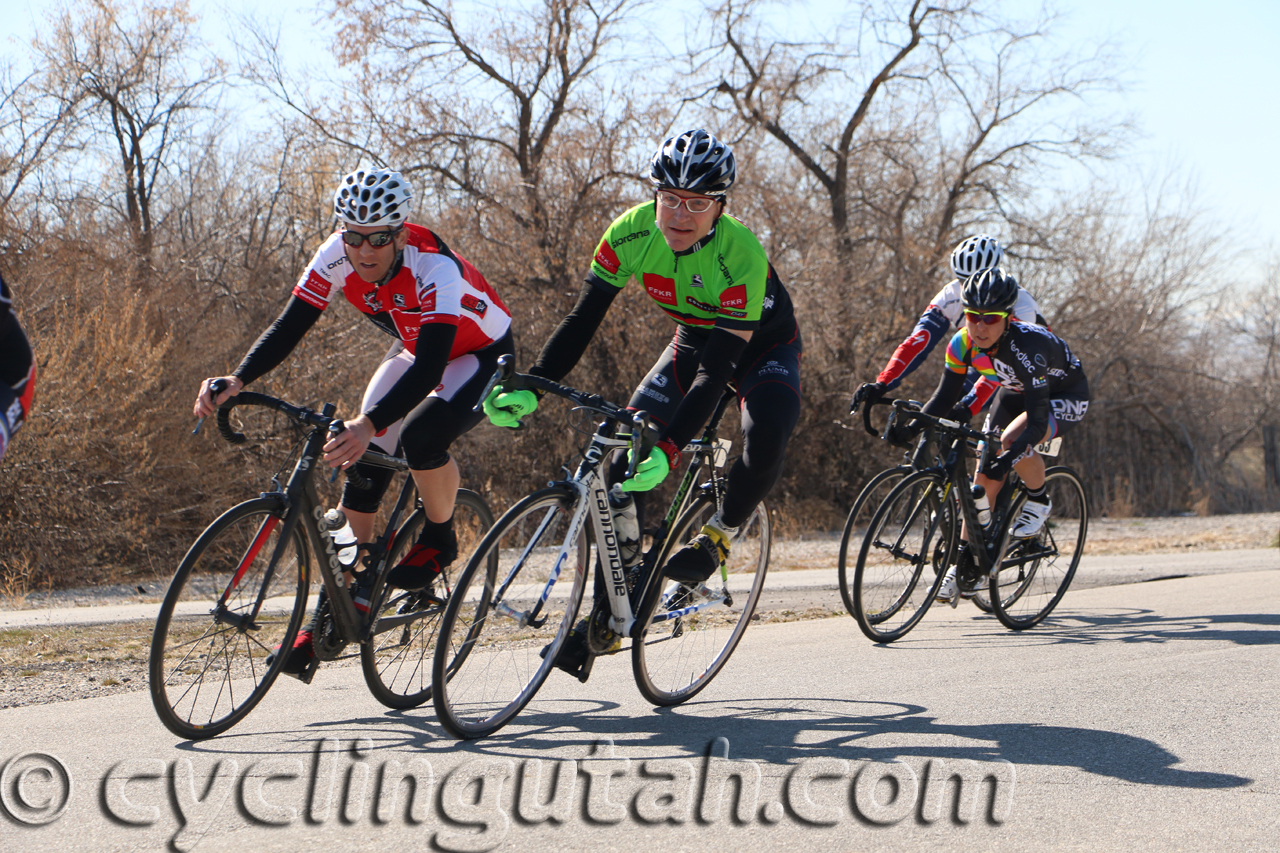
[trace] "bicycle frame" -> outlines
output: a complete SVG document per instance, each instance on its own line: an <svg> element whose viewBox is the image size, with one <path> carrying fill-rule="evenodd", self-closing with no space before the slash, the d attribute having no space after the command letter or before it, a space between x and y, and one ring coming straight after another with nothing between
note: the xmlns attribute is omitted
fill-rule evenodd
<svg viewBox="0 0 1280 853"><path fill-rule="evenodd" d="M338 637L345 644L359 644L376 635L419 618L417 611L368 622L356 609L352 596L338 593L347 589L333 537L323 520L324 509L314 480L336 407L327 403L319 413L266 396L243 391L218 410L218 431L231 443L242 443L246 438L230 429L229 412L236 405L258 405L277 410L311 427L284 488L261 494L278 501L282 518L268 517L241 560L241 566L215 605L214 620L241 630L254 630L274 569L290 545L295 527L306 518L306 536L317 562ZM268 571L252 609L241 617L227 610L226 604L248 565L254 560L263 544L279 523L283 524ZM375 554L385 562L400 520L413 497L413 479L406 480L384 531L373 545ZM404 472L409 467L405 459L368 450L359 461ZM371 593L370 614L378 613L385 586L381 562L372 567L378 573ZM319 643L316 656L323 660Z"/></svg>
<svg viewBox="0 0 1280 853"><path fill-rule="evenodd" d="M944 461L933 467L948 479L947 493L955 489L962 518L970 535L970 541L980 541L984 547L971 550L981 573L990 576L1003 570L1033 562L1056 550L1056 544L1038 551L1024 552L1011 559L1004 559L1010 537L995 533L1004 529L1005 515L1012 503L1015 473L1011 471L1004 487L992 502L992 520L985 528L979 523L977 507L971 490L972 482L966 467L962 463L960 449L967 440L973 438L982 442L982 453L977 464L980 471L999 438L999 433L974 430L959 422L910 410L910 401L885 401L895 409L885 429L887 433L895 418L907 414L930 421L929 429L938 429L950 435ZM912 511L913 516L924 508L922 500ZM995 542L988 539L988 535L997 535ZM950 496L945 492L941 497L945 501ZM1057 453L1060 442L1050 452Z"/></svg>
<svg viewBox="0 0 1280 853"><path fill-rule="evenodd" d="M645 457L653 443L645 412L633 412L610 405L595 395L589 395L536 376L519 376L520 383L564 396L609 418L598 426L578 468L570 479L559 484L576 492L575 510L556 561L537 602L529 612L516 612L501 600L529 553L522 554L506 577L498 584L491 605L496 611L524 625L542 626L538 618L575 546L589 515L599 558L599 570L604 572L611 616L608 627L616 634L637 639L658 599L661 577L654 569L665 550L667 535L682 513L688 508L699 476L709 456L714 461L717 449L716 432L734 392L730 390L722 397L702 436L684 448L692 454L689 466L641 564L629 570L624 566L609 504L606 477L602 469L611 450L630 447L633 459ZM704 601L662 615L661 619L676 618L721 604L729 594L719 597L703 587L709 594ZM511 382L512 375L509 362L500 367L481 399L485 399L494 386ZM634 428L631 435L624 437L615 435L618 422L628 419ZM713 475L710 483L718 501L722 486L719 476ZM530 544L537 542L554 513L549 512Z"/></svg>

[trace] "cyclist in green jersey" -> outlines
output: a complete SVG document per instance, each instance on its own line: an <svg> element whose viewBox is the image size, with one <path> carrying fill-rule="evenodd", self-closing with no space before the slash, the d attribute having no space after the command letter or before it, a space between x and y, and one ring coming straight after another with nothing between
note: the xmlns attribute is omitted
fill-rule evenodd
<svg viewBox="0 0 1280 853"><path fill-rule="evenodd" d="M667 139L650 162L654 199L626 211L611 224L599 244L577 304L545 345L531 373L558 381L576 365L616 295L633 278L677 325L673 339L633 395L629 408L647 411L661 431L659 443L621 488L626 493L643 493L656 487L681 461L681 450L705 426L728 382L734 382L741 412L743 452L730 469L723 508L664 568L668 578L694 584L709 578L727 557L733 535L780 476L786 445L799 417L801 337L790 299L758 239L742 222L725 213L726 195L737 175L731 149L700 128ZM492 423L512 427L537 408L538 394L528 390L505 392L498 387L484 404ZM613 502L625 559L638 560L640 529L630 494L616 495ZM624 476L627 460L619 453L610 472L615 482Z"/></svg>

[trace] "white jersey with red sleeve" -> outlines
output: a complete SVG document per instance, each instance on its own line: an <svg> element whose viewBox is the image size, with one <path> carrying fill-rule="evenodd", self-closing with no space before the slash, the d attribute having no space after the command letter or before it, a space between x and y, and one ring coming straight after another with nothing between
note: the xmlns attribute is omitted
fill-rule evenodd
<svg viewBox="0 0 1280 853"><path fill-rule="evenodd" d="M959 330L963 325L963 285L959 280L953 279L939 291L926 308L926 312L936 309L946 318L952 328ZM1011 313L1012 319L1038 326L1039 308L1035 300L1026 289L1019 286L1017 300Z"/></svg>
<svg viewBox="0 0 1280 853"><path fill-rule="evenodd" d="M438 322L458 326L449 359L485 348L505 335L511 324L510 314L492 287L469 262L452 252L437 234L421 226L406 223L407 242L399 269L380 287L365 281L350 267L339 232L335 232L322 244L294 289L293 296L323 311L338 289L348 301L385 331L401 340L410 352L414 352L422 328Z"/></svg>

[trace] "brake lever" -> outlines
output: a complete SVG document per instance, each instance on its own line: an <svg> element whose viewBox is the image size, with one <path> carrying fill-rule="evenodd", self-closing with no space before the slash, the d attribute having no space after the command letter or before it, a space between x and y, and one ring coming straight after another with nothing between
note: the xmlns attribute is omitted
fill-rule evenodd
<svg viewBox="0 0 1280 853"><path fill-rule="evenodd" d="M212 399L216 401L218 395L227 389L228 383L221 377L210 382L209 389ZM196 425L191 435L197 435L200 433L205 417L201 417L197 419Z"/></svg>

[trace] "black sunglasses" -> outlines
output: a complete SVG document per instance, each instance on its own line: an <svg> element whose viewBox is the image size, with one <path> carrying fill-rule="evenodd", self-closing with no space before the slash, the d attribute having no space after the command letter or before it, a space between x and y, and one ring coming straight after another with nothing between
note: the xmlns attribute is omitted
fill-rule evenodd
<svg viewBox="0 0 1280 853"><path fill-rule="evenodd" d="M353 247L359 247L366 239L374 249L384 247L392 242L397 234L404 228L403 226L393 229L384 230L366 234L347 230L341 231L343 243Z"/></svg>

